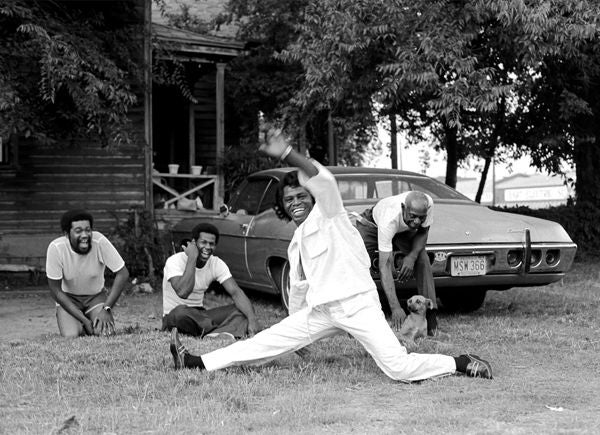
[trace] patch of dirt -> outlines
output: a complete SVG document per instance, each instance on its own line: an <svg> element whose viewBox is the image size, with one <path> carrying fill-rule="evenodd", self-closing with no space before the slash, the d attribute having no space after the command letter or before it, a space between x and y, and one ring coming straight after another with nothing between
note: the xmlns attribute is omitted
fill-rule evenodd
<svg viewBox="0 0 600 435"><path fill-rule="evenodd" d="M13 289L0 292L0 341L10 341L37 338L44 335L59 335L55 314L55 303L50 294L50 290L41 286L18 289ZM117 333L124 328L157 329L161 328L162 310L162 301L160 292L146 295L130 295L122 294L114 310Z"/></svg>
<svg viewBox="0 0 600 435"><path fill-rule="evenodd" d="M44 334L53 333L58 334L58 330L55 317L55 304L50 295L49 290L40 289L0 291L0 328L2 341L11 341L15 339L28 339L37 337Z"/></svg>

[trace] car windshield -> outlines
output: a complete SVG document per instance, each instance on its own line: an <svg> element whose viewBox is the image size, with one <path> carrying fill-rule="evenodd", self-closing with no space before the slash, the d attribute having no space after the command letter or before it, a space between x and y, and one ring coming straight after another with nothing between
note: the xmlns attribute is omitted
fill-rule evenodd
<svg viewBox="0 0 600 435"><path fill-rule="evenodd" d="M414 190L420 191L430 195L434 199L468 200L468 198L446 185L433 179L424 177L418 177L407 175L379 174L337 174L336 177L343 200L353 201L354 200L379 199L409 191Z"/></svg>

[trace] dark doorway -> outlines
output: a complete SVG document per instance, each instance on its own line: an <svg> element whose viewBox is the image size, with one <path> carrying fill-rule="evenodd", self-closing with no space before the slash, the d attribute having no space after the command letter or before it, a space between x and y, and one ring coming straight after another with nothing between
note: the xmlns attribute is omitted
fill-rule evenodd
<svg viewBox="0 0 600 435"><path fill-rule="evenodd" d="M158 85L153 85L153 92L152 124L153 132L153 155L154 169L164 173L168 172L168 164L179 164L180 172L188 172L189 166L189 103L176 88Z"/></svg>

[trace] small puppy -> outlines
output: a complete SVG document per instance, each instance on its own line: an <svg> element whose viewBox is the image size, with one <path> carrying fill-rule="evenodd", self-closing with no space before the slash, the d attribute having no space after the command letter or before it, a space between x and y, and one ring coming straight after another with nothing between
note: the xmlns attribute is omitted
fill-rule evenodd
<svg viewBox="0 0 600 435"><path fill-rule="evenodd" d="M399 340L406 344L414 345L415 339L427 336L427 326L426 313L427 309L433 308L433 304L431 300L420 295L416 295L407 300L407 305L409 313L402 325L398 334Z"/></svg>

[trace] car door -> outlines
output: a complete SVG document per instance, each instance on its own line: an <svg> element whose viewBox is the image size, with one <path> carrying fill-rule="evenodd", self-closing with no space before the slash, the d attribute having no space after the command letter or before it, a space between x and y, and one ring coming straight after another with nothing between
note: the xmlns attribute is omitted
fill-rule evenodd
<svg viewBox="0 0 600 435"><path fill-rule="evenodd" d="M227 264L236 280L241 282L250 280L250 276L247 265L246 252L246 237L252 221L257 213L265 191L269 183L269 179L261 178L249 178L237 189L234 192L228 205L229 209L229 213L225 219L218 225L221 233L217 249L217 256L221 257Z"/></svg>
<svg viewBox="0 0 600 435"><path fill-rule="evenodd" d="M273 289L267 264L269 259L276 258L287 259L287 248L296 227L293 223L289 223L278 218L273 208L275 204L275 194L278 183L277 179L273 178L267 188L256 215L249 228L246 240L247 257L250 276L254 283L265 289Z"/></svg>

